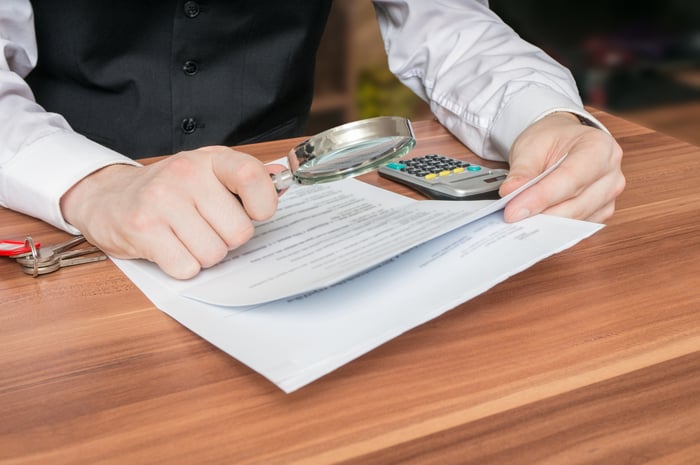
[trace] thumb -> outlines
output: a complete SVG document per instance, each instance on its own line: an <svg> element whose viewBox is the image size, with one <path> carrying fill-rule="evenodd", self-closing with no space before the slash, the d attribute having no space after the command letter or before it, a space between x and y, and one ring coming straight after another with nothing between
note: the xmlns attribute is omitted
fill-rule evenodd
<svg viewBox="0 0 700 465"><path fill-rule="evenodd" d="M503 197L509 194L540 174L542 168L537 166L532 162L533 158L523 157L512 158L509 169L509 173L499 188L499 195Z"/></svg>

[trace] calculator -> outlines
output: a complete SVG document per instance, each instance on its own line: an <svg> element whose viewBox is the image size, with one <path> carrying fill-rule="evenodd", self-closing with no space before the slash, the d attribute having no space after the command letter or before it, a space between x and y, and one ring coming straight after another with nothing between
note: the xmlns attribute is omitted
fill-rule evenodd
<svg viewBox="0 0 700 465"><path fill-rule="evenodd" d="M422 156L392 162L379 168L378 172L381 176L403 184L420 192L432 199L453 200L464 200L497 199L499 188L509 172L504 169L492 169L439 154L430 154Z"/></svg>

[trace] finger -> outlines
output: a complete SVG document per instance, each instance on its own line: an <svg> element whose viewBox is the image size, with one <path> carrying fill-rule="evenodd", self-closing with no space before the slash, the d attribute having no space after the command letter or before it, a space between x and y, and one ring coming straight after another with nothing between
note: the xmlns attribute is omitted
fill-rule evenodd
<svg viewBox="0 0 700 465"><path fill-rule="evenodd" d="M577 182L576 177L572 177L567 173L567 169L563 164L545 177L512 199L506 206L504 214L506 222L516 222L528 217L542 212L549 207L557 204L574 196L576 192L580 189L580 185L573 184Z"/></svg>
<svg viewBox="0 0 700 465"><path fill-rule="evenodd" d="M202 195L197 197L195 206L198 214L203 220L202 225L196 225L197 228L202 229L198 234L208 234L207 228L215 233L218 239L225 247L227 251L238 247L248 241L254 233L254 225L239 201L226 187L219 183L211 183L203 188ZM191 252L199 258L202 266L206 267L218 262L222 257L216 258L219 245L212 237L211 246L216 250L210 251L201 246ZM208 258L212 252L215 258ZM185 231L186 225L181 229ZM188 240L192 237L188 234Z"/></svg>
<svg viewBox="0 0 700 465"><path fill-rule="evenodd" d="M562 157L565 152L554 148L550 148L546 145L535 143L530 144L518 144L517 149L513 150L510 159L509 173L499 189L499 193L502 197L509 194L539 175Z"/></svg>
<svg viewBox="0 0 700 465"><path fill-rule="evenodd" d="M578 199L573 199L570 201L564 202L551 208L545 210L541 213L549 215L564 217L587 221L602 223L613 215L615 208L615 200L592 209L588 208L580 208L587 203L578 202Z"/></svg>
<svg viewBox="0 0 700 465"><path fill-rule="evenodd" d="M265 220L273 215L277 206L278 196L270 179L268 170L260 161L249 155L231 150L228 152L217 152L212 159L212 168L219 181L231 191L238 195L247 214L252 220Z"/></svg>
<svg viewBox="0 0 700 465"><path fill-rule="evenodd" d="M518 221L526 217L541 213L554 206L580 195L590 186L596 183L606 174L604 168L600 165L593 164L579 151L572 151L558 167L538 182L511 200L507 206L504 213L506 221L513 222Z"/></svg>
<svg viewBox="0 0 700 465"><path fill-rule="evenodd" d="M620 176L616 173L612 172L589 186L579 195L568 200L559 203L544 210L543 213L583 220L594 221L599 221L604 220L611 216L614 211L615 199L620 190L619 183Z"/></svg>
<svg viewBox="0 0 700 465"><path fill-rule="evenodd" d="M229 250L228 244L224 241L222 237L200 213L196 208L192 207L185 210L181 210L178 214L169 219L173 232L186 248L189 252L197 261L201 268L208 268L218 263L225 257ZM252 225L250 225L248 219L248 226L241 228L251 230L246 240L252 235Z"/></svg>
<svg viewBox="0 0 700 465"><path fill-rule="evenodd" d="M217 250L210 244L222 243L221 239L209 228L191 203L187 202L187 196L173 202L178 208L155 209L146 204L129 218L126 240L131 244L131 248L135 251L132 256L144 258L155 263L167 274L177 279L188 279L197 274L204 265L209 265L216 260Z"/></svg>
<svg viewBox="0 0 700 465"><path fill-rule="evenodd" d="M499 193L500 197L504 197L515 191L523 185L527 183L531 178L509 172L509 173L499 188Z"/></svg>
<svg viewBox="0 0 700 465"><path fill-rule="evenodd" d="M516 190L540 174L547 168L544 164L540 162L539 157L521 156L513 159L509 168L509 172L506 178L499 188L499 193L501 197L505 196Z"/></svg>
<svg viewBox="0 0 700 465"><path fill-rule="evenodd" d="M189 250L171 229L166 229L159 232L157 243L151 244L139 255L156 264L164 272L174 278L179 279L188 279L194 276L200 271L201 265L197 259L191 254Z"/></svg>
<svg viewBox="0 0 700 465"><path fill-rule="evenodd" d="M128 203L129 208L123 214L122 221L118 221L119 228L111 228L124 237L117 242L120 248L129 251L128 256L145 258L157 264L164 272L178 279L185 279L194 276L203 267L208 267L221 260L227 251L226 245L203 218L195 206L198 197L207 197L206 189L210 186L217 186L229 202L236 203L232 195L217 183L210 182L198 175L199 171L183 157L171 160L178 162L163 164L153 177L144 172L147 177L141 184L134 201ZM192 174L182 177L177 176L183 172ZM200 185L205 190L197 190Z"/></svg>
<svg viewBox="0 0 700 465"><path fill-rule="evenodd" d="M587 218L585 220L590 222L603 223L608 219L613 216L616 206L616 202L613 200L603 207L598 210Z"/></svg>

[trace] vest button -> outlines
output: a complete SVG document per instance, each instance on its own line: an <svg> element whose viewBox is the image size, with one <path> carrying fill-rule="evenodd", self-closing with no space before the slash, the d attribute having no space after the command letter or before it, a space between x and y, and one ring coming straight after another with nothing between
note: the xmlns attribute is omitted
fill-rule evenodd
<svg viewBox="0 0 700 465"><path fill-rule="evenodd" d="M190 60L188 60L184 62L182 69L185 75L190 76L192 76L198 73L199 69L199 65L196 61Z"/></svg>
<svg viewBox="0 0 700 465"><path fill-rule="evenodd" d="M186 134L191 134L195 132L197 128L197 122L195 118L190 117L188 118L184 118L181 123L181 127L182 131Z"/></svg>
<svg viewBox="0 0 700 465"><path fill-rule="evenodd" d="M190 0L191 1L187 1L184 5L184 14L189 18L194 18L198 16L200 12L200 7L198 3Z"/></svg>

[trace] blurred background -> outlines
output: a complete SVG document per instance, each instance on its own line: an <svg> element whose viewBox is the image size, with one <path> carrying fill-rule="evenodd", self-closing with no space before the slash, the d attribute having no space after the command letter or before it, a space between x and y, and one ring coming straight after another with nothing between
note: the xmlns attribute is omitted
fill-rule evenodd
<svg viewBox="0 0 700 465"><path fill-rule="evenodd" d="M537 45L572 71L585 104L595 107L700 146L700 2L692 0L634 1L589 0L585 2L562 2L558 0L490 0L491 8L525 39ZM401 115L416 120L432 117L427 105L399 83L387 68L386 57L371 1L335 0L318 56L314 99L308 130L308 135L348 121L380 115Z"/></svg>

